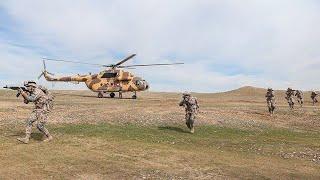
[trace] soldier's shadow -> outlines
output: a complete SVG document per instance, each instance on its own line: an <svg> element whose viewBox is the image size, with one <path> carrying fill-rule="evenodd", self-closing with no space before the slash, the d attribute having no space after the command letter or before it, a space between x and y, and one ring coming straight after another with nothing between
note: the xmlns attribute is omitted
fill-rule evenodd
<svg viewBox="0 0 320 180"><path fill-rule="evenodd" d="M24 137L25 135L25 133L23 132L18 131L20 132L13 132L6 136L7 137Z"/></svg>
<svg viewBox="0 0 320 180"><path fill-rule="evenodd" d="M31 136L30 140L31 139L32 139L36 141L42 141L43 135L42 133L32 133ZM25 137L25 133L23 132L16 132L14 133L7 136L9 137Z"/></svg>
<svg viewBox="0 0 320 180"><path fill-rule="evenodd" d="M42 141L43 135L42 133L32 133L31 135L31 139L35 140L36 141Z"/></svg>
<svg viewBox="0 0 320 180"><path fill-rule="evenodd" d="M167 130L171 131L175 131L181 133L188 133L190 132L178 127L166 126L159 126L158 128L159 130L163 130L167 131Z"/></svg>

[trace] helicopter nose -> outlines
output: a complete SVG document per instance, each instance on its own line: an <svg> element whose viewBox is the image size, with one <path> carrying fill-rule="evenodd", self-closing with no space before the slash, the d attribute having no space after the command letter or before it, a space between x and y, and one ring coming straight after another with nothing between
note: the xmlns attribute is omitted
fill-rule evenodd
<svg viewBox="0 0 320 180"><path fill-rule="evenodd" d="M137 80L136 82L136 86L137 86L139 90L147 90L149 88L149 84L144 80Z"/></svg>

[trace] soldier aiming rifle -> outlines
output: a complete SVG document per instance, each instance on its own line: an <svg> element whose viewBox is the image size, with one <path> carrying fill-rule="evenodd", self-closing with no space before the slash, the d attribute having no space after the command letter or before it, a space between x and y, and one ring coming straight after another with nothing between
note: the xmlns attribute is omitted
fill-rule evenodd
<svg viewBox="0 0 320 180"><path fill-rule="evenodd" d="M3 87L7 89L17 90L18 92L17 96L18 98L21 94L24 99L24 101L27 105L29 102L33 102L35 105L34 109L31 114L27 121L26 128L26 136L23 138L17 138L17 140L26 144L29 143L29 140L31 136L32 128L33 124L36 124L37 129L42 133L43 133L45 137L44 141L51 141L53 138L45 127L48 118L48 114L52 108L52 105L53 97L49 92L47 89L42 86L38 86L34 81L29 81L24 83L24 87L7 87L9 86Z"/></svg>

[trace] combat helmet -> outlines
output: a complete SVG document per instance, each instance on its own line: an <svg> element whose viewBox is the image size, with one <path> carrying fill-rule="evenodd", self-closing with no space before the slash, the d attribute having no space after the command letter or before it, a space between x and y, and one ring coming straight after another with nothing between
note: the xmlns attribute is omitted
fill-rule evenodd
<svg viewBox="0 0 320 180"><path fill-rule="evenodd" d="M181 95L186 96L191 96L191 93L186 91Z"/></svg>
<svg viewBox="0 0 320 180"><path fill-rule="evenodd" d="M25 81L24 84L25 87L30 87L28 86L37 87L37 85L35 81Z"/></svg>
<svg viewBox="0 0 320 180"><path fill-rule="evenodd" d="M267 91L273 91L273 89L272 88L268 88Z"/></svg>

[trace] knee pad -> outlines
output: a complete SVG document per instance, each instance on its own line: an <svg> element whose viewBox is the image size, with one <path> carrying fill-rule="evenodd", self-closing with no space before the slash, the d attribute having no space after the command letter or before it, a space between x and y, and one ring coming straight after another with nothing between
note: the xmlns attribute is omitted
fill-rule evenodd
<svg viewBox="0 0 320 180"><path fill-rule="evenodd" d="M41 123L37 123L37 128L41 131L45 130L44 129L44 124Z"/></svg>

